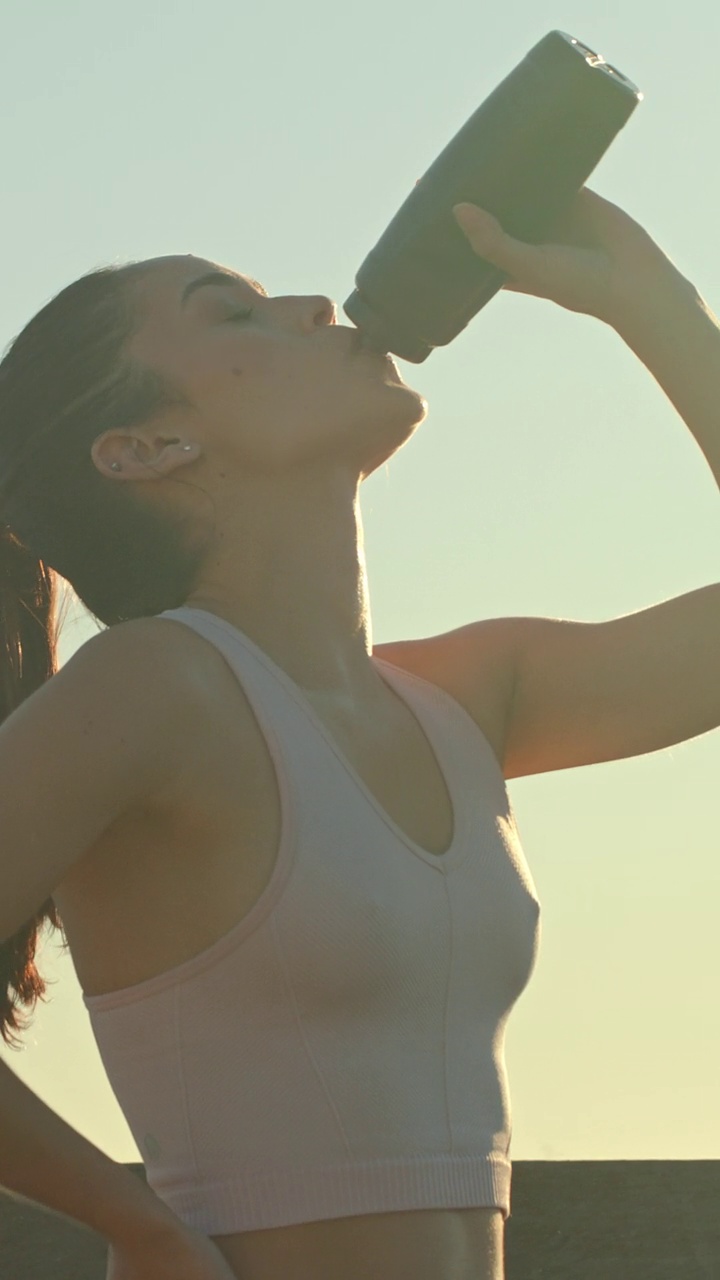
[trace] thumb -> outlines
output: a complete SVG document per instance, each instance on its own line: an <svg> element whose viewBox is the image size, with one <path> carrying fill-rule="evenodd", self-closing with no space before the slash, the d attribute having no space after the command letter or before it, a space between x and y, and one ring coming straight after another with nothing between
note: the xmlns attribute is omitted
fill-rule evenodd
<svg viewBox="0 0 720 1280"><path fill-rule="evenodd" d="M497 219L486 211L471 203L461 203L454 206L452 211L456 221L477 254L512 277L527 278L536 276L541 265L542 256L536 247L515 239L506 233Z"/></svg>

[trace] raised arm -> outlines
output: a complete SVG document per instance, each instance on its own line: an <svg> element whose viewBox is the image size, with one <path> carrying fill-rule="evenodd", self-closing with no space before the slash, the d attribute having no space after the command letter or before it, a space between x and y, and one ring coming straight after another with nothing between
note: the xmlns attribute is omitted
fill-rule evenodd
<svg viewBox="0 0 720 1280"><path fill-rule="evenodd" d="M510 669L510 697L506 725L505 773L508 778L644 754L696 736L720 725L720 583L710 585L638 612L596 624L548 618L507 618L494 628L481 625L468 629L467 656L463 677L468 706L482 693L488 636L496 636ZM593 315L611 326L644 363L683 418L720 486L720 325L702 297L640 225L619 208L585 188L549 243L535 247L507 237L495 219L469 208L463 229L476 252L509 273L508 289L550 299L567 309Z"/></svg>

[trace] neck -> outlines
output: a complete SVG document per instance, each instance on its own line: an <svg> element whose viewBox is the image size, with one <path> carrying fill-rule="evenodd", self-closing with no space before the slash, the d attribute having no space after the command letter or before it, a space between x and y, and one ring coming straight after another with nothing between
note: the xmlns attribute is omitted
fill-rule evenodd
<svg viewBox="0 0 720 1280"><path fill-rule="evenodd" d="M276 475L263 482L254 476L250 492L214 497L218 534L202 577L185 604L215 613L242 631L307 693L360 703L377 694L382 685L371 662L372 636L358 482L341 481L336 475L329 486L327 476L283 483Z"/></svg>

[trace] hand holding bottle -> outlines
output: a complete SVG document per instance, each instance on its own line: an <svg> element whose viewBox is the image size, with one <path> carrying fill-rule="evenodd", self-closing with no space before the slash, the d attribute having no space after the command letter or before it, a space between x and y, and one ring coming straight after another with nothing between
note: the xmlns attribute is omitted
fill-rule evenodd
<svg viewBox="0 0 720 1280"><path fill-rule="evenodd" d="M578 192L565 215L556 222L546 244L530 245L507 235L496 218L474 205L465 203L454 206L453 214L476 254L508 274L504 289L548 299L569 310L594 316L618 329L629 311L652 304L653 298L663 296L668 284L682 279L679 271L643 227L617 206L586 187Z"/></svg>

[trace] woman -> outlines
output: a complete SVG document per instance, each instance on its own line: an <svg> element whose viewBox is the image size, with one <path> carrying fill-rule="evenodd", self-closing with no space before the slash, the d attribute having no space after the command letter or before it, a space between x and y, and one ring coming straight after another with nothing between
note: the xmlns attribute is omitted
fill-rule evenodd
<svg viewBox="0 0 720 1280"><path fill-rule="evenodd" d="M371 1280L501 1280L510 1187L510 1117L502 1045L507 1014L531 975L538 941L538 902L515 832L503 779L650 752L720 724L720 589L716 585L600 625L520 617L478 622L430 639L372 646L358 491L361 481L403 445L428 408L385 358L364 349L325 297L268 297L257 282L187 255L99 271L66 288L19 335L0 367L1 587L5 723L0 734L3 889L0 918L4 1038L45 988L32 960L39 923L63 924L105 1067L145 1160L149 1187L77 1135L4 1068L0 1074L0 1184L89 1225L108 1239L110 1280ZM657 378L720 475L720 329L700 296L641 227L618 208L585 188L547 246L520 245L473 205L454 211L473 250L508 273L508 287L596 317L614 328ZM53 571L63 575L106 629L80 648L54 677Z"/></svg>

